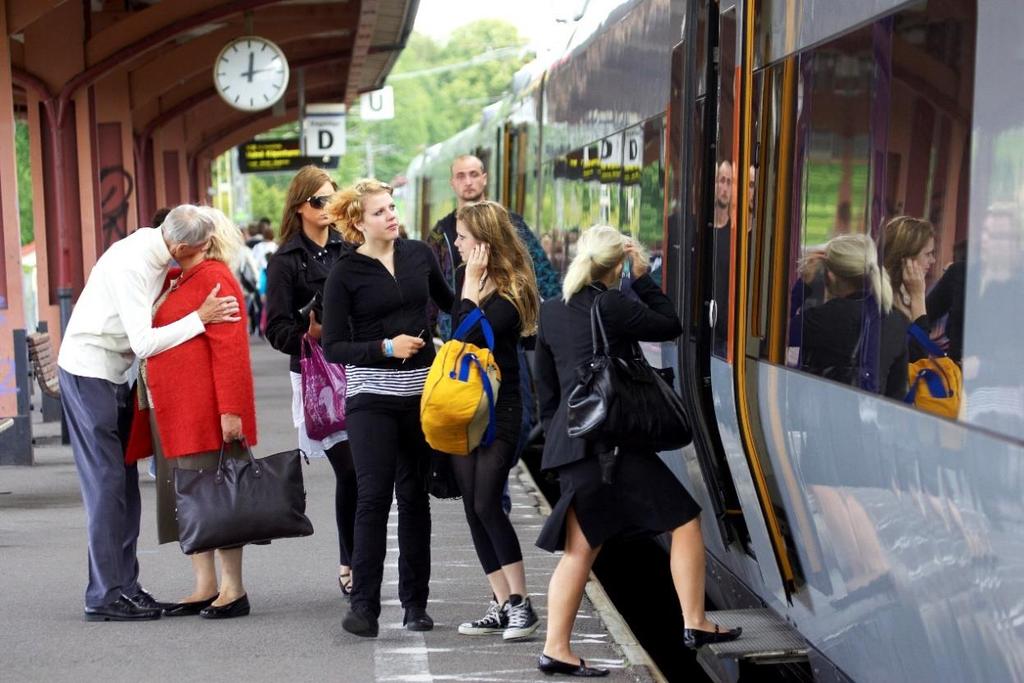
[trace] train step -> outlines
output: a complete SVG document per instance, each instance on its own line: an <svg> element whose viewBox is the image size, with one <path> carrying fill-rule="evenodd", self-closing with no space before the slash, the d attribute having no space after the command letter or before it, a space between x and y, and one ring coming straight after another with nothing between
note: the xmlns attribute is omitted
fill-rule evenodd
<svg viewBox="0 0 1024 683"><path fill-rule="evenodd" d="M726 628L742 627L743 633L739 639L729 642L709 645L701 649L698 655L698 661L709 676L718 683L735 683L741 680L757 680L761 677L751 671L752 665L761 670L778 665L805 664L808 660L808 645L795 628L768 608L717 611L708 613L708 618Z"/></svg>

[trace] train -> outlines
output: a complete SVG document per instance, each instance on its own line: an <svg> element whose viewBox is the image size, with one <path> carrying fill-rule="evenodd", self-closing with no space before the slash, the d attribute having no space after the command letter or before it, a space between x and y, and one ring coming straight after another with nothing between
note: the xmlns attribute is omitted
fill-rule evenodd
<svg viewBox="0 0 1024 683"><path fill-rule="evenodd" d="M492 197L525 217L557 270L568 266L580 231L596 223L614 225L646 246L652 257L653 275L676 304L685 332L676 343L645 346L649 358L676 371L680 393L695 426L693 444L661 456L702 507L710 598L720 610L766 609L805 644L808 677L822 681L1024 681L1024 365L1017 352L1024 326L1024 100L1013 84L1024 70L1024 7L1011 0L590 0L563 53L518 73L508 96L484 109L477 123L412 160L404 189L409 234L422 236L455 205L448 173L455 156L475 153L488 170ZM809 372L801 365L801 311L822 303L802 265L836 234L867 234L879 244L884 224L898 214L926 218L934 227L934 264L925 275L930 292L954 269L963 274L953 294L963 318L955 330L949 313L932 318L933 335L952 350L963 381L957 411L945 417L865 387ZM722 665L717 678L734 680L739 670Z"/></svg>

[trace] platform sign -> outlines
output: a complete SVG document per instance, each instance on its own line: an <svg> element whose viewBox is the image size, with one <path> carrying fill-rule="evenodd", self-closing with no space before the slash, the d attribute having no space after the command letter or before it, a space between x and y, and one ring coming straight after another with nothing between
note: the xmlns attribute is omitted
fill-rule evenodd
<svg viewBox="0 0 1024 683"><path fill-rule="evenodd" d="M307 165L314 165L323 168L336 169L340 159L338 156L304 156L301 151L300 139L278 139L251 141L238 146L239 172L244 173L274 172L295 171Z"/></svg>
<svg viewBox="0 0 1024 683"><path fill-rule="evenodd" d="M395 107L394 102L394 92L392 86L385 86L380 89L362 94L360 98L360 118L364 121L390 120L394 118Z"/></svg>
<svg viewBox="0 0 1024 683"><path fill-rule="evenodd" d="M600 144L600 154L599 179L601 183L607 184L621 182L623 175L623 135L620 133L603 139Z"/></svg>
<svg viewBox="0 0 1024 683"><path fill-rule="evenodd" d="M643 158L643 130L641 125L626 131L625 136L623 168L623 176L622 181L624 185L640 184Z"/></svg>
<svg viewBox="0 0 1024 683"><path fill-rule="evenodd" d="M346 112L344 104L323 103L307 105L302 127L305 154L309 156L343 156L346 152Z"/></svg>

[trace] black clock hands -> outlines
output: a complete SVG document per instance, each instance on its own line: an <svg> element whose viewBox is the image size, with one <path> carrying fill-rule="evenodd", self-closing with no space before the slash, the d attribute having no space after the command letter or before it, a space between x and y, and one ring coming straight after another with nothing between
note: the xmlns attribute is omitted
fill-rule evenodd
<svg viewBox="0 0 1024 683"><path fill-rule="evenodd" d="M255 53L250 50L249 59L249 65L248 70L242 73L242 77L243 76L247 77L249 83L252 83L256 70L254 70L254 59Z"/></svg>

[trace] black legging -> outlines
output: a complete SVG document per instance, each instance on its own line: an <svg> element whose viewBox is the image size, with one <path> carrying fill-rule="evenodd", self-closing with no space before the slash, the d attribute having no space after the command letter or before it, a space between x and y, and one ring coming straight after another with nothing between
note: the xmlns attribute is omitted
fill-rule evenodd
<svg viewBox="0 0 1024 683"><path fill-rule="evenodd" d="M514 527L502 507L502 494L511 467L516 459L516 446L499 438L489 446L479 448L467 457L451 456L452 467L462 495L465 511L476 553L486 574L490 574L505 566L522 560L521 549Z"/></svg>
<svg viewBox="0 0 1024 683"><path fill-rule="evenodd" d="M399 580L398 592L402 607L425 607L429 596L431 519L425 477L432 453L424 438L417 406L406 408L361 410L347 415L347 426L358 485L358 496L352 560L353 590L351 600L353 610L374 618L379 617L383 574L387 545L387 524L393 497L397 499L398 512Z"/></svg>
<svg viewBox="0 0 1024 683"><path fill-rule="evenodd" d="M357 482L348 441L342 441L324 451L333 469L336 478L335 501L336 524L338 532L340 565L350 568L354 536L354 528L357 500Z"/></svg>

